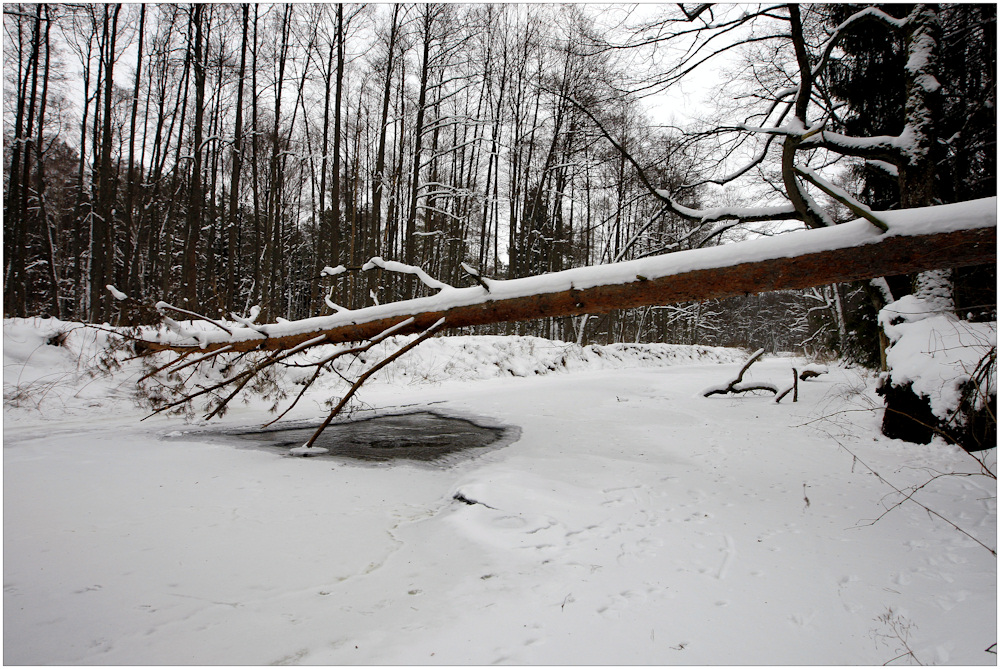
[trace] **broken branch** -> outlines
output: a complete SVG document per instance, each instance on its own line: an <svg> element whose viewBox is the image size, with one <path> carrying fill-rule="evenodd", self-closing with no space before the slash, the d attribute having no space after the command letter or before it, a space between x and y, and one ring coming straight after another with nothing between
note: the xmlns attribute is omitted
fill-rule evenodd
<svg viewBox="0 0 1000 669"><path fill-rule="evenodd" d="M444 325L445 319L441 318L417 338L407 344L369 369L358 378L349 390L342 398L315 432L304 445L305 449L313 448L314 442L338 414L368 378L378 371L430 337Z"/></svg>

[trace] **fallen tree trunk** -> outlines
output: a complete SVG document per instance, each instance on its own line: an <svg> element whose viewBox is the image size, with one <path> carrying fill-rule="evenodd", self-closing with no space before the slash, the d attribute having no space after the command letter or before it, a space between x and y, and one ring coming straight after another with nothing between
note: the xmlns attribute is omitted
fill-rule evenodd
<svg viewBox="0 0 1000 669"><path fill-rule="evenodd" d="M889 226L884 234L864 219L829 228L798 231L773 237L601 266L586 267L521 279L497 281L477 277L478 285L466 288L444 288L436 295L290 322L233 329L232 334L215 331L200 332L198 341L163 332L156 339L140 342L150 350L216 350L225 346L236 352L255 350L286 350L323 335L325 344L369 339L408 318L413 321L395 331L396 335L425 331L443 317L448 328L551 317L603 313L618 309L694 301L843 282L943 268L996 263L996 197L966 203L879 213Z"/></svg>

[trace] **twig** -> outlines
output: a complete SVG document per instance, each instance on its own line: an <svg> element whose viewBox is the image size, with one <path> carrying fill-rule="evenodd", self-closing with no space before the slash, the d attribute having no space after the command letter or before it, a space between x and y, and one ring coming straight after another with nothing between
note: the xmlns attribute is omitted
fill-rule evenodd
<svg viewBox="0 0 1000 669"><path fill-rule="evenodd" d="M220 354L231 350L232 346L227 346L194 359L170 370L173 373L192 365L196 365ZM140 383L179 362L195 351L191 350L184 353L172 361L146 374L137 380L136 383Z"/></svg>
<svg viewBox="0 0 1000 669"><path fill-rule="evenodd" d="M148 378L154 376L160 372L184 359L193 353L195 349L192 349L181 354L176 358L146 374L138 379L135 383L140 383ZM148 355L148 353L138 357L144 357Z"/></svg>
<svg viewBox="0 0 1000 669"><path fill-rule="evenodd" d="M891 488L904 497L899 503L888 509L877 518L869 523L857 527L871 526L888 513L899 506L904 502L910 501L924 509L927 513L940 519L990 552L996 558L997 554L995 549L991 548L952 521L913 498L913 495L930 481L916 488L909 494L904 492L877 472L834 436L834 441L849 454L853 455L854 461L861 464L880 481Z"/></svg>
<svg viewBox="0 0 1000 669"><path fill-rule="evenodd" d="M236 381L245 379L240 388L244 386L249 379L263 369L308 347L316 345L325 339L325 335L320 335L288 350L280 350L271 354L263 361L229 379L224 380L211 386L206 387L194 393L189 394L176 401L167 404L157 409L141 420L145 420L152 416L179 405L184 404L195 398L226 386ZM208 417L214 416L218 412L217 408Z"/></svg>
<svg viewBox="0 0 1000 669"><path fill-rule="evenodd" d="M409 324L414 319L410 318L391 327L370 340L367 344L339 351L316 363L316 369L309 381L305 384L296 397L282 413L274 419L264 424L261 428L266 428L284 417L294 407L323 371L324 367L343 355L360 353L368 351L374 346L391 335L400 328ZM350 382L345 378L340 375L343 380Z"/></svg>
<svg viewBox="0 0 1000 669"><path fill-rule="evenodd" d="M442 317L415 339L375 365L360 376L315 432L305 444L304 448L312 448L315 441L356 392L370 376L430 337L443 326L446 319Z"/></svg>

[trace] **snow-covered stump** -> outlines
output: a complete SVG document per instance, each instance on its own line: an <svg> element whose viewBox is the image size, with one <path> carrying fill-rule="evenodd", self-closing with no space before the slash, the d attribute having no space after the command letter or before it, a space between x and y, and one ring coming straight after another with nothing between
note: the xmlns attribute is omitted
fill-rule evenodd
<svg viewBox="0 0 1000 669"><path fill-rule="evenodd" d="M877 391L887 402L881 430L886 436L916 443L928 443L937 435L972 452L996 447L996 323L975 323L959 320L951 311L941 311L937 302L910 294L880 311L879 320L890 342L887 357L889 371L883 374Z"/></svg>

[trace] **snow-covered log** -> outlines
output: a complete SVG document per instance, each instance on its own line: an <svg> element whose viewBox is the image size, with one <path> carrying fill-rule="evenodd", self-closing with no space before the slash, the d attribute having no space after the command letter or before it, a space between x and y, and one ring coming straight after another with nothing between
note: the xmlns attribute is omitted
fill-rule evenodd
<svg viewBox="0 0 1000 669"><path fill-rule="evenodd" d="M443 287L436 295L285 323L233 329L231 336L216 329L201 331L197 339L166 331L145 342L148 349L181 351L196 347L209 351L228 345L235 351L288 349L323 334L325 344L368 339L408 318L414 319L398 333L422 332L444 316L448 328L551 317L601 313L624 308L675 303L814 286L943 268L996 263L996 197L963 203L876 213L887 226L885 233L863 219L832 227L797 231L777 236L599 266L593 266L508 281L490 280L488 290L481 285L464 288Z"/></svg>

